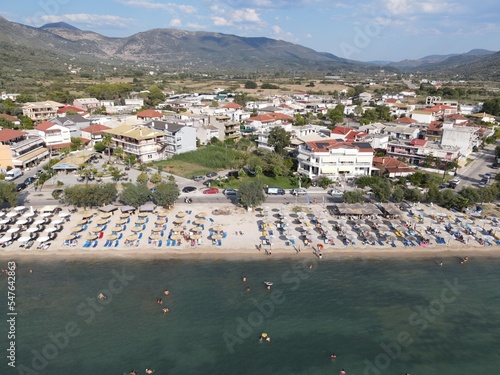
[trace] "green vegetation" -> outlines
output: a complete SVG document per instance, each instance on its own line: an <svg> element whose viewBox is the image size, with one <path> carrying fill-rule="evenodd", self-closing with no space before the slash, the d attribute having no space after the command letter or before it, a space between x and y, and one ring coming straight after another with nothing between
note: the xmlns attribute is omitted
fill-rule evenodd
<svg viewBox="0 0 500 375"><path fill-rule="evenodd" d="M500 98L495 98L488 100L484 101L483 106L483 112L496 116L500 116Z"/></svg>
<svg viewBox="0 0 500 375"><path fill-rule="evenodd" d="M6 203L7 203L12 207L17 206L17 202L19 194L16 190L16 185L12 182L8 182L0 181L0 201L2 205Z"/></svg>
<svg viewBox="0 0 500 375"><path fill-rule="evenodd" d="M152 194L152 199L155 204L159 206L163 206L165 207L173 204L179 196L180 192L176 184L172 182L162 182L156 185L156 190Z"/></svg>
<svg viewBox="0 0 500 375"><path fill-rule="evenodd" d="M151 200L152 193L145 183L135 183L137 184L129 183L123 183L123 189L119 196L119 199L123 204L132 206L137 208L142 205Z"/></svg>
<svg viewBox="0 0 500 375"><path fill-rule="evenodd" d="M240 201L241 205L247 208L252 208L257 206L264 202L266 198L263 190L264 186L260 180L254 179L253 181L249 180L242 182L239 187Z"/></svg>
<svg viewBox="0 0 500 375"><path fill-rule="evenodd" d="M274 151L278 154L283 155L286 153L285 148L290 145L291 133L287 131L281 127L275 127L269 132L268 139L268 145L274 148Z"/></svg>
<svg viewBox="0 0 500 375"><path fill-rule="evenodd" d="M101 206L112 203L117 198L117 191L115 183L109 183L105 184L93 184L75 185L64 189L64 199L65 203L85 208Z"/></svg>

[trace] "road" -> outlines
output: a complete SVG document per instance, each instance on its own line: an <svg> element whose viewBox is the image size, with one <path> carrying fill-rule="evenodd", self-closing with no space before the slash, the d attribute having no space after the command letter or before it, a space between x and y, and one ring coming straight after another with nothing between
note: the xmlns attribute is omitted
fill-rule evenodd
<svg viewBox="0 0 500 375"><path fill-rule="evenodd" d="M483 177L485 173L495 174L498 171L490 167L495 161L495 145L489 145L475 155L475 160L468 165L462 168L457 172L457 176L461 181L462 185L478 187L479 182Z"/></svg>

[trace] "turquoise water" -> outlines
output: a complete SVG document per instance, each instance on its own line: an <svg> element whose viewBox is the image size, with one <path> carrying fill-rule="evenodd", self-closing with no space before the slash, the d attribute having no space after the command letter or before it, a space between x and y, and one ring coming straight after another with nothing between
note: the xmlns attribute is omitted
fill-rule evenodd
<svg viewBox="0 0 500 375"><path fill-rule="evenodd" d="M434 259L412 260L364 260L322 261L308 268L309 263L298 259L238 262L224 261L181 261L177 260L80 262L70 261L34 262L20 263L17 272L17 369L8 368L4 354L0 365L0 374L123 374L135 369L142 375L149 366L159 374L260 374L338 374L342 367L350 374L496 374L500 368L500 290L500 259L472 259L462 266L456 258L448 258L442 267L437 266ZM6 317L6 279L2 275L0 312ZM117 277L113 270L129 275L130 280L113 284L115 292L109 291L109 281ZM6 324L3 318L0 329L2 354L6 352ZM171 311L164 315L156 301L160 296ZM272 339L270 343L258 343L261 332L267 332ZM109 300L101 302L95 298L103 288ZM267 290L263 283L266 279L274 282L273 289ZM162 296L163 289L171 290L169 297ZM336 361L329 359L332 352L337 353ZM52 343L59 340L59 348Z"/></svg>

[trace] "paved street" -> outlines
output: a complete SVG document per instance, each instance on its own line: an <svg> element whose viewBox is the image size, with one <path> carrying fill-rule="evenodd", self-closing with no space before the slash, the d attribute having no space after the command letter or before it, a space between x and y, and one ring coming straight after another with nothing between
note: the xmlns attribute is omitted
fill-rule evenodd
<svg viewBox="0 0 500 375"><path fill-rule="evenodd" d="M477 187L480 181L483 177L485 173L489 173L496 174L498 170L491 168L491 167L495 160L495 145L489 145L476 154L475 160L468 165L462 168L457 171L457 176L461 181L462 185L466 185L470 186Z"/></svg>

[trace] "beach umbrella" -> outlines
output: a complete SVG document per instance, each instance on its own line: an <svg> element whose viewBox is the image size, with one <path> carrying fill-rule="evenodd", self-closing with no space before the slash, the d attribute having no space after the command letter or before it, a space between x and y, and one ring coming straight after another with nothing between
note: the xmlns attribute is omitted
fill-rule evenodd
<svg viewBox="0 0 500 375"><path fill-rule="evenodd" d="M55 225L60 225L64 223L64 221L59 219L55 220L51 223Z"/></svg>
<svg viewBox="0 0 500 375"><path fill-rule="evenodd" d="M102 228L100 227L96 227L98 226L91 228L91 232L96 233L101 232L102 230Z"/></svg>
<svg viewBox="0 0 500 375"><path fill-rule="evenodd" d="M174 220L173 223L176 224L182 224L186 221L182 218L178 218Z"/></svg>
<svg viewBox="0 0 500 375"><path fill-rule="evenodd" d="M181 234L174 234L169 237L173 240L178 240L183 238Z"/></svg>
<svg viewBox="0 0 500 375"><path fill-rule="evenodd" d="M36 227L30 227L32 228L28 228L27 231L29 233L34 233L39 231L40 229Z"/></svg>
<svg viewBox="0 0 500 375"><path fill-rule="evenodd" d="M177 217L182 218L186 216L187 215L186 212L182 211L180 213L179 211L176 215Z"/></svg>
<svg viewBox="0 0 500 375"><path fill-rule="evenodd" d="M152 232L158 233L162 231L163 229L159 227L154 227L156 228L152 228Z"/></svg>
<svg viewBox="0 0 500 375"><path fill-rule="evenodd" d="M138 238L138 236L136 235L129 235L126 239L129 241L136 241Z"/></svg>
<svg viewBox="0 0 500 375"><path fill-rule="evenodd" d="M126 220L122 219L121 219L117 221L116 224L117 225L122 225L126 224Z"/></svg>
<svg viewBox="0 0 500 375"><path fill-rule="evenodd" d="M113 241L117 239L117 236L115 234L111 234L111 235L106 236L106 240Z"/></svg>
<svg viewBox="0 0 500 375"><path fill-rule="evenodd" d="M212 230L217 231L223 231L224 229L223 227L219 225L220 226L216 226L212 228Z"/></svg>
<svg viewBox="0 0 500 375"><path fill-rule="evenodd" d="M201 212L197 214L196 217L199 218L205 218L207 215L207 213L203 212Z"/></svg>
<svg viewBox="0 0 500 375"><path fill-rule="evenodd" d="M132 232L137 233L142 231L142 228L140 227L132 227L131 230Z"/></svg>
<svg viewBox="0 0 500 375"><path fill-rule="evenodd" d="M120 219L126 219L130 217L130 214L128 213L121 213L119 216Z"/></svg>
<svg viewBox="0 0 500 375"><path fill-rule="evenodd" d="M0 211L0 217L6 216L5 215L6 213L2 211Z"/></svg>
<svg viewBox="0 0 500 375"><path fill-rule="evenodd" d="M193 227L191 230L192 232L196 232L197 233L202 231L202 228L200 227Z"/></svg>
<svg viewBox="0 0 500 375"><path fill-rule="evenodd" d="M206 223L206 221L205 220L201 220L199 219L192 222L194 223L192 224L197 225L202 225Z"/></svg>
<svg viewBox="0 0 500 375"><path fill-rule="evenodd" d="M155 220L155 225L162 226L166 223L165 222L164 220L157 220L156 222Z"/></svg>
<svg viewBox="0 0 500 375"><path fill-rule="evenodd" d="M5 220L0 220L0 225L2 225L6 224L10 222L10 220L9 220L3 219Z"/></svg>
<svg viewBox="0 0 500 375"><path fill-rule="evenodd" d="M18 241L22 243L28 242L30 239L31 238L27 236L23 236L19 238Z"/></svg>
<svg viewBox="0 0 500 375"><path fill-rule="evenodd" d="M89 212L84 212L86 213L82 213L82 218L87 219L91 218L94 214Z"/></svg>
<svg viewBox="0 0 500 375"><path fill-rule="evenodd" d="M214 234L213 236L212 234L212 239L213 239L217 240L222 239L222 235L218 234Z"/></svg>
<svg viewBox="0 0 500 375"><path fill-rule="evenodd" d="M183 230L184 228L180 226L176 226L172 228L172 231L177 232L179 232Z"/></svg>
<svg viewBox="0 0 500 375"><path fill-rule="evenodd" d="M80 220L75 224L80 225L84 225L88 222L87 221L86 219L81 219L83 220Z"/></svg>
<svg viewBox="0 0 500 375"><path fill-rule="evenodd" d="M98 238L99 237L95 234L88 234L86 237L87 240L94 240Z"/></svg>
<svg viewBox="0 0 500 375"><path fill-rule="evenodd" d="M158 234L153 234L148 237L153 240L157 240L161 238L162 237Z"/></svg>
<svg viewBox="0 0 500 375"><path fill-rule="evenodd" d="M80 226L76 226L71 228L71 233L77 233L83 230L84 229Z"/></svg>
<svg viewBox="0 0 500 375"><path fill-rule="evenodd" d="M53 227L47 227L45 230L45 232L49 233L57 231L57 228Z"/></svg>
<svg viewBox="0 0 500 375"><path fill-rule="evenodd" d="M29 211L25 213L24 212L23 217L27 218L31 218L31 217L35 216L35 213L33 213Z"/></svg>
<svg viewBox="0 0 500 375"><path fill-rule="evenodd" d="M49 241L51 239L47 236L40 236L36 241L41 243Z"/></svg>
<svg viewBox="0 0 500 375"><path fill-rule="evenodd" d="M16 227L13 227L9 229L8 228L7 233L14 233L19 232L20 228Z"/></svg>
<svg viewBox="0 0 500 375"><path fill-rule="evenodd" d="M139 219L135 221L135 224L137 224L141 225L146 224L146 220L144 219Z"/></svg>
<svg viewBox="0 0 500 375"><path fill-rule="evenodd" d="M354 233L350 233L346 235L346 238L352 241L355 241L357 239L357 235L353 234Z"/></svg>
<svg viewBox="0 0 500 375"><path fill-rule="evenodd" d="M19 215L18 214L17 212L8 212L5 216L8 218L12 218Z"/></svg>
<svg viewBox="0 0 500 375"><path fill-rule="evenodd" d="M105 219L107 219L111 217L111 213L107 212L109 213L104 213L100 214L100 218Z"/></svg>
<svg viewBox="0 0 500 375"><path fill-rule="evenodd" d="M146 218L149 214L146 212L142 212L138 214L138 217L142 218Z"/></svg>
<svg viewBox="0 0 500 375"><path fill-rule="evenodd" d="M14 208L14 210L20 212L18 211L23 211L27 208L24 206L18 206Z"/></svg>
<svg viewBox="0 0 500 375"><path fill-rule="evenodd" d="M365 224L363 224L359 226L360 229L364 231L371 231L372 229L369 225Z"/></svg>
<svg viewBox="0 0 500 375"><path fill-rule="evenodd" d="M76 238L76 236L74 235L70 235L66 237L65 238L66 241L70 241Z"/></svg>
<svg viewBox="0 0 500 375"><path fill-rule="evenodd" d="M199 239L201 238L201 234L194 234L189 237L192 239Z"/></svg>
<svg viewBox="0 0 500 375"><path fill-rule="evenodd" d="M66 212L62 212L58 214L58 217L62 218L66 218L66 217L70 216L70 213Z"/></svg>
<svg viewBox="0 0 500 375"><path fill-rule="evenodd" d="M33 225L37 225L36 226L45 224L45 220L38 220L34 222Z"/></svg>
<svg viewBox="0 0 500 375"><path fill-rule="evenodd" d="M18 220L16 223L16 225L25 225L29 222L25 219L20 219L22 220Z"/></svg>
<svg viewBox="0 0 500 375"><path fill-rule="evenodd" d="M296 235L291 234L287 234L286 237L286 238L292 240L290 239L295 239L297 238Z"/></svg>
<svg viewBox="0 0 500 375"><path fill-rule="evenodd" d="M116 226L112 228L112 232L120 232L124 229L123 228L119 226Z"/></svg>
<svg viewBox="0 0 500 375"><path fill-rule="evenodd" d="M53 214L54 213L48 212L43 212L41 216L45 218L51 217Z"/></svg>

